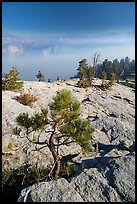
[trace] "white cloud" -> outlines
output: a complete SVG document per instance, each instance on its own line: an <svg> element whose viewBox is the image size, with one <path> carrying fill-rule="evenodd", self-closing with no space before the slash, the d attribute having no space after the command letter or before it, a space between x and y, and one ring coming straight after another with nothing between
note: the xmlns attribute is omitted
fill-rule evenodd
<svg viewBox="0 0 137 204"><path fill-rule="evenodd" d="M10 45L7 47L7 51L12 54L14 53L18 53L22 51L22 48L15 45Z"/></svg>
<svg viewBox="0 0 137 204"><path fill-rule="evenodd" d="M5 38L2 43L3 43L3 51L7 50L5 51L12 53L19 53L26 54L24 53L40 55L41 53L46 57L50 56L51 55L55 55L72 54L73 51L75 55L75 53L86 49L91 49L93 50L102 47L102 49L107 47L122 46L118 48L124 51L122 47L126 45L127 47L130 45L134 46L135 42L135 39L134 32L124 31L118 31L112 32L108 31L110 32L99 33L81 34L83 35L77 34L72 35L68 34L61 34L56 36L54 35L46 35L42 37L23 37L6 35L6 38L3 34L3 38ZM19 52L22 51L22 48L24 52ZM11 44L10 46L8 45Z"/></svg>
<svg viewBox="0 0 137 204"><path fill-rule="evenodd" d="M68 76L77 73L76 68L78 67L79 61L83 58L87 59L88 63L92 65L92 57L95 52L100 52L100 57L101 63L106 58L112 60L115 58L121 59L122 58L128 56L131 60L135 58L135 36L134 32L124 31L116 31L114 32L95 33L83 34L81 35L77 33L73 35L67 34L49 35L34 37L27 37L29 36L22 37L9 35L3 36L2 44L3 60L3 67L11 67L15 65L18 67L23 67L21 72L26 72L29 66L34 72L37 67L43 69L40 71L46 72L47 77L51 78L52 77L56 78L57 75L61 75L68 73ZM44 70L46 65L46 71ZM34 76L35 79L35 73Z"/></svg>
<svg viewBox="0 0 137 204"><path fill-rule="evenodd" d="M48 49L44 49L43 52L43 56L47 58L47 56L48 58L51 53L51 48L46 48Z"/></svg>
<svg viewBox="0 0 137 204"><path fill-rule="evenodd" d="M23 49L21 46L13 45L15 44L5 44L7 45L3 45L2 48L3 53L10 55L13 55L22 53Z"/></svg>
<svg viewBox="0 0 137 204"><path fill-rule="evenodd" d="M64 46L59 46L61 45L55 46L57 45L53 46L43 49L42 53L43 51L43 56L46 57L58 55L57 56L64 54L64 53L66 50Z"/></svg>

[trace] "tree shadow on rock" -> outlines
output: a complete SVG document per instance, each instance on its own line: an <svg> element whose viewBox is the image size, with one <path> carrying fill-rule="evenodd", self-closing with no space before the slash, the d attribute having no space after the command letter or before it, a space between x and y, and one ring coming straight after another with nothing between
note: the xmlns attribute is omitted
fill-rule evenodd
<svg viewBox="0 0 137 204"><path fill-rule="evenodd" d="M118 144L105 144L98 142L98 156L91 156L89 159L89 156L86 160L86 158L81 159L81 162L77 163L79 162L73 164L73 168L77 169L76 170L74 174L69 178L71 179L78 176L79 175L85 170L83 169L97 168L99 172L105 172L105 175L110 183L113 184L112 173L113 175L113 167L117 168L119 167L117 163L115 161L123 155L112 156L108 156L108 153L113 149L117 149L118 151L122 150L127 151L127 150L130 152L125 155L131 154L134 149L135 145L133 142L133 145L129 148L127 148L123 146L122 142L121 142Z"/></svg>

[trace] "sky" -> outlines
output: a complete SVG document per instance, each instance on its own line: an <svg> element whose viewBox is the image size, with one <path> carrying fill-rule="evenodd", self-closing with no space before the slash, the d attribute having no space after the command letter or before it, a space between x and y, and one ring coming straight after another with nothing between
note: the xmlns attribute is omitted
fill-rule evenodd
<svg viewBox="0 0 137 204"><path fill-rule="evenodd" d="M57 76L64 79L77 74L77 69L80 61L85 57L91 66L93 65L93 60L92 58L95 52L100 53L100 63L107 59L112 60L116 58L118 59L125 58L127 55L131 60L135 58L135 2L2 2L2 71L8 73L12 67L17 67L20 73L19 77L23 80L37 81L36 75L39 70L44 74L46 79L56 80Z"/></svg>

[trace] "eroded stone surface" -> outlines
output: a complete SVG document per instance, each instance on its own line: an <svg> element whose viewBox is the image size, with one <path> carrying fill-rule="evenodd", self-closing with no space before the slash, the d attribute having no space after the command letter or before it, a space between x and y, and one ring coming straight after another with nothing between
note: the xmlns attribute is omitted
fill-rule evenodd
<svg viewBox="0 0 137 204"><path fill-rule="evenodd" d="M18 202L84 202L80 195L79 195L77 191L76 192L72 186L64 179L62 178L48 182L43 182L35 184L21 191L20 195L18 199Z"/></svg>
<svg viewBox="0 0 137 204"><path fill-rule="evenodd" d="M66 88L72 91L73 96L81 102L81 118L87 118L94 127L95 131L93 134L93 143L96 151L93 155L85 156L81 153L73 160L77 162L77 174L69 180L69 182L63 179L55 181L38 183L22 191L19 198L19 202L72 202L80 201L89 202L134 202L135 200L135 147L135 94L131 88L118 84L114 85L111 90L103 91L94 86L100 84L102 80L94 80L93 82L93 86L86 89L76 87L77 79L60 82L55 82L51 83L43 82L25 82L24 87L24 92L29 91L39 99L30 107L21 104L14 99L19 93L8 91L2 91L2 142L3 164L6 167L15 168L19 166L26 160L32 164L38 163L40 167L44 168L48 165L52 163L53 159L51 154L47 147L38 152L33 150L36 148L25 138L20 138L12 134L13 128L17 125L15 120L19 113L26 112L30 115L40 111L40 108L48 108L48 104L52 101L52 97L60 90ZM63 156L69 154L78 153L82 150L78 144L73 144L68 147L63 146L59 153ZM41 134L41 139L45 139L45 134ZM79 164L83 167L82 172L79 168Z"/></svg>

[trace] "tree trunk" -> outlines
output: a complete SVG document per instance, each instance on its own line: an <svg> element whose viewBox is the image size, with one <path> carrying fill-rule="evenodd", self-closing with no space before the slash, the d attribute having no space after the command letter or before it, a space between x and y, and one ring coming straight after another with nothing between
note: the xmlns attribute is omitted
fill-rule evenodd
<svg viewBox="0 0 137 204"><path fill-rule="evenodd" d="M119 79L118 77L117 82L119 85Z"/></svg>
<svg viewBox="0 0 137 204"><path fill-rule="evenodd" d="M51 152L54 159L55 166L53 170L53 175L56 179L61 171L61 160L57 152L56 151L55 146L53 142L53 138L51 137L49 141L49 148Z"/></svg>

